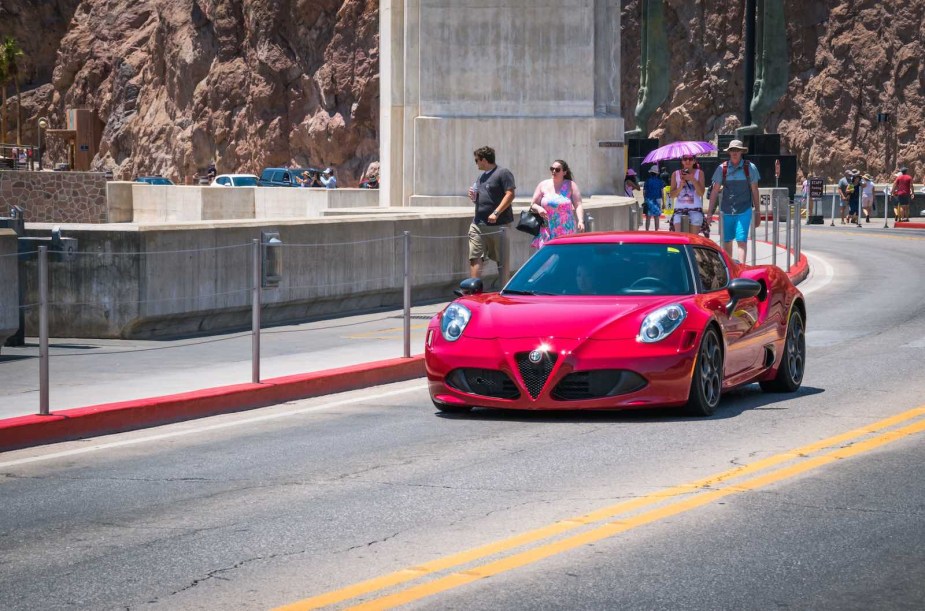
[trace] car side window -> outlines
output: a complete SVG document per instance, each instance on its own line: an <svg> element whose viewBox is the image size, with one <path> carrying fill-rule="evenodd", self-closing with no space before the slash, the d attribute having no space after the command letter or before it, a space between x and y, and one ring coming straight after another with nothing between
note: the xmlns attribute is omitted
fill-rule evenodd
<svg viewBox="0 0 925 611"><path fill-rule="evenodd" d="M285 182L291 182L290 176L288 172L287 172L283 174L282 181Z"/></svg>
<svg viewBox="0 0 925 611"><path fill-rule="evenodd" d="M704 248L694 248L694 252L700 280L704 291L709 292L724 289L728 283L728 271L722 258L719 254L711 250Z"/></svg>
<svg viewBox="0 0 925 611"><path fill-rule="evenodd" d="M225 177L224 177L217 179L217 183L221 185L228 185L229 183L229 179Z"/></svg>

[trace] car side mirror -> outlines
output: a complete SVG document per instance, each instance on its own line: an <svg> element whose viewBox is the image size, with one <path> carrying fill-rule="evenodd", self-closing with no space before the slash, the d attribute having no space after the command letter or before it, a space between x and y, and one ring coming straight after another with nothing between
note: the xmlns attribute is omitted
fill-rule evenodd
<svg viewBox="0 0 925 611"><path fill-rule="evenodd" d="M731 314L734 310L739 300L759 295L763 289L762 285L757 281L746 278L736 278L731 281L727 288L730 295L730 299L725 308L727 314Z"/></svg>
<svg viewBox="0 0 925 611"><path fill-rule="evenodd" d="M468 278L460 283L459 288L454 290L454 294L460 297L470 295L479 294L483 292L483 284L481 279L477 278Z"/></svg>

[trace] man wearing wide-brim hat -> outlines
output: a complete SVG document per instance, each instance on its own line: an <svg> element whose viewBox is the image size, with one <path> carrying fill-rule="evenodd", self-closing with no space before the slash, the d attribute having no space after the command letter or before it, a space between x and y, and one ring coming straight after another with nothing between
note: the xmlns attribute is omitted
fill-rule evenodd
<svg viewBox="0 0 925 611"><path fill-rule="evenodd" d="M748 236L752 223L757 226L760 220L759 211L759 197L758 184L760 177L757 167L751 162L744 160L743 155L748 150L740 140L732 140L724 152L729 153L729 160L719 165L713 175L710 193L709 216L713 215L717 207L717 200L722 191L720 208L723 214L723 247L729 256L733 258L732 244L734 240L737 247L735 255L740 262L745 262Z"/></svg>

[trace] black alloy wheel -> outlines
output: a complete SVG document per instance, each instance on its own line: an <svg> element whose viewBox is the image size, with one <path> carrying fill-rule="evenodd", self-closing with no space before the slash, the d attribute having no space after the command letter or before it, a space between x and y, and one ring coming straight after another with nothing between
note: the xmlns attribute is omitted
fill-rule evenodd
<svg viewBox="0 0 925 611"><path fill-rule="evenodd" d="M691 388L688 402L685 408L685 413L692 416L704 417L714 415L721 397L723 374L723 354L720 339L715 329L710 327L704 333L698 352L697 359L691 383Z"/></svg>
<svg viewBox="0 0 925 611"><path fill-rule="evenodd" d="M794 392L800 388L805 371L806 349L805 329L802 316L798 310L794 310L791 314L785 338L784 353L781 360L776 377L772 380L760 382L761 389L766 392Z"/></svg>

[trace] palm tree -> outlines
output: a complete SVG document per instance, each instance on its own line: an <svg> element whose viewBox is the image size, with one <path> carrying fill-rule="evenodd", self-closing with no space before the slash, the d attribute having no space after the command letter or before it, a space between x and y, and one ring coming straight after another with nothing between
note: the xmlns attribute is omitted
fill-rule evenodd
<svg viewBox="0 0 925 611"><path fill-rule="evenodd" d="M21 95L19 83L19 70L17 62L17 58L24 54L16 39L8 35L0 47L0 64L5 65L5 77L2 81L4 114L5 119L6 95L7 81L12 80L15 88L17 100L17 121L16 144L21 146L22 142L22 126ZM0 138L5 132L5 124L4 129L0 134Z"/></svg>

